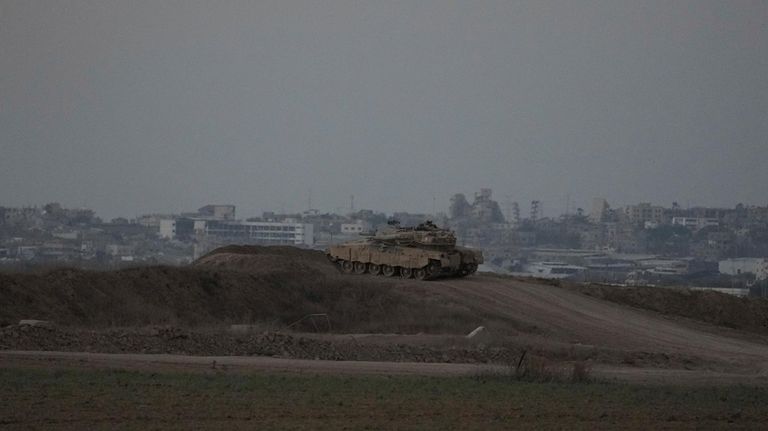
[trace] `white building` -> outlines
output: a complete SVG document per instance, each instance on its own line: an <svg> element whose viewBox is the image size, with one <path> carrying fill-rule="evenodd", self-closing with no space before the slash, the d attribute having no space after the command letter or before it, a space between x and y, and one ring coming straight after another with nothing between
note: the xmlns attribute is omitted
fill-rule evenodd
<svg viewBox="0 0 768 431"><path fill-rule="evenodd" d="M134 253L134 248L128 245L114 244L108 244L105 248L106 254L116 257L131 257Z"/></svg>
<svg viewBox="0 0 768 431"><path fill-rule="evenodd" d="M719 226L719 220L716 218L692 217L672 217L672 225L680 225L690 229L697 230L710 226Z"/></svg>
<svg viewBox="0 0 768 431"><path fill-rule="evenodd" d="M148 228L159 229L162 220L174 218L172 215L154 214L146 214L140 216L136 218L136 223L140 225Z"/></svg>
<svg viewBox="0 0 768 431"><path fill-rule="evenodd" d="M176 237L176 219L162 219L159 223L159 234L161 238L172 239Z"/></svg>
<svg viewBox="0 0 768 431"><path fill-rule="evenodd" d="M359 234L363 232L371 231L371 225L365 221L359 220L355 223L342 223L340 227L342 234L346 234L355 235Z"/></svg>
<svg viewBox="0 0 768 431"><path fill-rule="evenodd" d="M745 274L749 273L754 274L757 280L763 280L768 279L768 258L733 258L720 261L718 266L720 274L735 275Z"/></svg>
<svg viewBox="0 0 768 431"><path fill-rule="evenodd" d="M195 231L202 233L206 236L226 240L233 243L261 244L272 245L301 245L310 246L314 244L313 224L276 222L229 222L209 220L205 221L195 220Z"/></svg>
<svg viewBox="0 0 768 431"><path fill-rule="evenodd" d="M174 239L180 236L192 235L198 238L204 238L236 244L294 245L310 246L314 244L314 232L312 224L281 222L255 222L212 220L186 220L188 226L182 229L183 233L178 230L178 220L161 220L160 227L160 237L168 239Z"/></svg>

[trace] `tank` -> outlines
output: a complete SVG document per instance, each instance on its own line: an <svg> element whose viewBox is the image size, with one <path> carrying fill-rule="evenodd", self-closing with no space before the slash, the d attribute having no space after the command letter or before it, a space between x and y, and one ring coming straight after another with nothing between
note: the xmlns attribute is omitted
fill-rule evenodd
<svg viewBox="0 0 768 431"><path fill-rule="evenodd" d="M331 246L327 251L327 256L342 272L350 274L362 274L381 275L389 277L414 278L421 280L430 280L442 277L462 277L475 273L478 267L483 261L482 253L478 250L456 246L456 237L452 231L440 228L428 221L414 228L404 228L394 225L380 233L369 235L364 239Z"/></svg>

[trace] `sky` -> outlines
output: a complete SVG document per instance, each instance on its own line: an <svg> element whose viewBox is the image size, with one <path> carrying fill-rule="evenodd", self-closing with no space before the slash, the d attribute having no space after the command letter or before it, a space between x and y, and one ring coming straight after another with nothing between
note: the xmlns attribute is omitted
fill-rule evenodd
<svg viewBox="0 0 768 431"><path fill-rule="evenodd" d="M0 206L38 205L55 200L69 207L90 206L103 218L194 210L208 203L235 204L242 218L266 211L302 211L310 204L322 211L345 211L353 194L355 208L419 212L448 209L450 195L492 188L498 201L515 200L525 209L533 198L543 202L545 215L560 214L569 205L589 208L594 197L606 198L613 207L639 202L732 207L737 203L767 205L768 197L768 1L713 0L645 1L265 0L257 1L131 0L0 0Z"/></svg>

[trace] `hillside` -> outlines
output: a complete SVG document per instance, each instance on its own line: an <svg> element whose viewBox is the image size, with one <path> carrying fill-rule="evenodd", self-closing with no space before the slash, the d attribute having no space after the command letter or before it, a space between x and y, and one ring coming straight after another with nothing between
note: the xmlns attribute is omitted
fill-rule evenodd
<svg viewBox="0 0 768 431"><path fill-rule="evenodd" d="M21 349L69 350L87 347L91 351L162 351L228 354L286 349L258 335L212 336L205 332L232 324L253 324L271 331L327 332L320 355L313 349L290 357L401 358L438 360L451 357L482 361L512 357L524 350L555 361L586 361L635 367L676 368L762 373L768 372L768 345L764 330L765 312L764 301L684 293L663 289L640 291L555 286L547 283L481 274L461 279L444 279L428 282L379 277L342 275L318 252L286 247L237 247L217 249L188 267L150 267L101 272L61 269L34 274L0 274L0 321L7 326L21 319L51 320L61 327L50 334L10 326L0 333L0 345ZM365 356L359 341L344 334L403 334L402 338L378 338ZM481 324L488 329L476 346L456 341ZM318 327L304 316L315 313L326 314L330 327ZM154 325L178 328L145 333L138 329ZM300 338L294 342L304 346L320 345ZM468 350L456 357L456 348ZM430 343L428 351L418 349Z"/></svg>
<svg viewBox="0 0 768 431"><path fill-rule="evenodd" d="M63 325L92 327L115 326L170 325L190 327L233 324L265 324L275 327L283 327L311 313L328 313L334 330L352 332L415 332L468 331L483 317L472 314L468 308L416 294L421 290L393 285L387 280L341 276L322 253L288 247L253 247L225 247L203 257L190 267L145 267L103 272L71 269L57 269L40 273L0 274L0 323L7 325L23 319L49 320Z"/></svg>

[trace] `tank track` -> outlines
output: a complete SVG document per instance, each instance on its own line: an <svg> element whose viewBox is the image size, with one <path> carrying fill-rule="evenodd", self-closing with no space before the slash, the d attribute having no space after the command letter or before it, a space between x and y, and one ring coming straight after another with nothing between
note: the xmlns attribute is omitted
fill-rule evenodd
<svg viewBox="0 0 768 431"><path fill-rule="evenodd" d="M434 263L421 268L410 268L398 266L380 265L370 263L340 259L335 258L329 254L327 254L328 259L332 262L341 273L351 275L369 275L389 277L399 277L403 279L409 279L413 278L426 281L433 280L440 278L459 278L474 274L477 270L477 264L465 264L455 271L443 271L439 264Z"/></svg>

